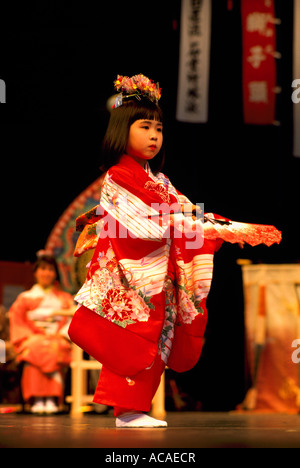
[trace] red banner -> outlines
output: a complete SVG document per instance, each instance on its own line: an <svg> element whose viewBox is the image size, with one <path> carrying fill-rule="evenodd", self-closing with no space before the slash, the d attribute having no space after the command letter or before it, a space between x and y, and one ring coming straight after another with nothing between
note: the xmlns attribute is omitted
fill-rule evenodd
<svg viewBox="0 0 300 468"><path fill-rule="evenodd" d="M276 46L275 11L274 0L242 0L243 54L243 91L244 113L244 120L246 124L257 124L264 125L273 124L275 120L276 92Z"/></svg>

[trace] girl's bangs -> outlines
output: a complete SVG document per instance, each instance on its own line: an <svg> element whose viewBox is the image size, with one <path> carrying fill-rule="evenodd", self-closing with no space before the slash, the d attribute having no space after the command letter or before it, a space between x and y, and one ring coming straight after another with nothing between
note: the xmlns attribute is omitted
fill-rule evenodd
<svg viewBox="0 0 300 468"><path fill-rule="evenodd" d="M163 113L161 109L156 104L149 101L146 103L138 103L138 105L134 105L132 108L133 112L133 114L130 120L131 120L131 124L135 122L133 121L140 120L154 120L163 123Z"/></svg>
<svg viewBox="0 0 300 468"><path fill-rule="evenodd" d="M158 109L159 108L151 110L146 108L145 109L141 109L141 111L137 113L135 120L152 120L157 121L162 123L162 113L158 111L160 110Z"/></svg>

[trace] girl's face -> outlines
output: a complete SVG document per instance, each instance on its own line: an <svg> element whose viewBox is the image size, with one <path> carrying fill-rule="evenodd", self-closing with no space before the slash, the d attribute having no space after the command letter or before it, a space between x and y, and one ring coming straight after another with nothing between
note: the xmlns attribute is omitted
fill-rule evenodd
<svg viewBox="0 0 300 468"><path fill-rule="evenodd" d="M56 279L56 271L53 265L52 265L45 263L41 263L41 264L37 269L35 273L35 277L37 282L41 287L45 289L52 286Z"/></svg>
<svg viewBox="0 0 300 468"><path fill-rule="evenodd" d="M126 151L128 155L132 157L143 167L145 167L146 161L151 160L160 152L163 142L163 126L161 122L154 120L137 120L132 124L130 128L128 141Z"/></svg>

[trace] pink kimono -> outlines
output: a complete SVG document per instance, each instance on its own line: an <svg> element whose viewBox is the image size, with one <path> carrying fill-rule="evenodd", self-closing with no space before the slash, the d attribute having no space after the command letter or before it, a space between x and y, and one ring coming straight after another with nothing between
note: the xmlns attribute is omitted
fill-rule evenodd
<svg viewBox="0 0 300 468"><path fill-rule="evenodd" d="M148 165L145 170L131 157L124 155L118 164L109 170L104 180L99 207L78 220L82 233L79 239L75 255L79 256L88 249L95 248L86 281L74 300L81 306L77 311L70 326L69 333L72 340L104 364L93 401L115 407L117 415L125 409L148 412L165 366L179 372L191 369L200 357L207 320L206 300L211 286L214 254L229 235L229 242L250 242L246 230L242 235L232 222L231 228L223 218L222 224L216 223L214 215L209 215L210 221L203 223L203 219L194 220L191 216L184 216L182 212L191 212L192 205L188 199L177 191L162 172L154 176ZM255 243L266 242L279 242L280 234L275 228L262 227L258 236L255 229Z"/></svg>
<svg viewBox="0 0 300 468"><path fill-rule="evenodd" d="M64 392L62 370L71 363L71 345L69 341L67 332L69 319L59 316L53 316L53 312L72 307L74 303L72 296L55 287L46 291L38 285L34 285L32 289L19 295L9 311L11 340L17 353L17 360L25 363L22 378L22 392L25 402L32 397L57 397L62 404Z"/></svg>

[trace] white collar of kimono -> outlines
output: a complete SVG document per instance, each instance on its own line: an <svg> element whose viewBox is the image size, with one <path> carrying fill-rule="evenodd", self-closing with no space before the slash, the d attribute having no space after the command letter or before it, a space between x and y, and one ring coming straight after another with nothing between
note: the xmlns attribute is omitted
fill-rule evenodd
<svg viewBox="0 0 300 468"><path fill-rule="evenodd" d="M147 174L150 178L155 181L156 179L156 178L152 172L152 171L148 162L147 162L145 166L145 170Z"/></svg>
<svg viewBox="0 0 300 468"><path fill-rule="evenodd" d="M31 289L30 292L32 295L38 297L42 295L40 294L44 295L52 291L53 289L53 287L52 286L46 289L42 288L39 284L35 284Z"/></svg>

